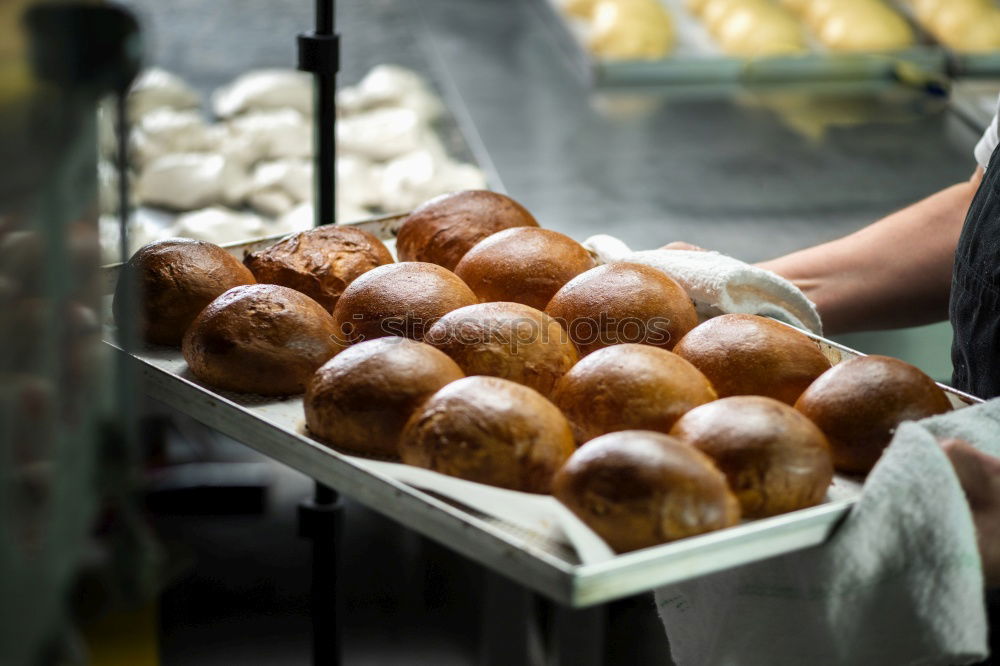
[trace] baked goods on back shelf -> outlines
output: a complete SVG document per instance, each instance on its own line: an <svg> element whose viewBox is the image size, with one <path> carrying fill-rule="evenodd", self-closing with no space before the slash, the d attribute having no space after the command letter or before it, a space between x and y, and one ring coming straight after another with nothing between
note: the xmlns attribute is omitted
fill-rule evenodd
<svg viewBox="0 0 1000 666"><path fill-rule="evenodd" d="M659 0L602 0L594 5L591 19L588 46L595 55L614 60L658 59L666 56L675 47L676 35L672 18Z"/></svg>
<svg viewBox="0 0 1000 666"><path fill-rule="evenodd" d="M917 40L913 30L905 17L892 6L883 0L800 0L784 3L797 12L819 42L832 51L851 52L876 52L906 49L914 45Z"/></svg>
<svg viewBox="0 0 1000 666"><path fill-rule="evenodd" d="M958 51L973 53L1000 50L1000 7L992 0L911 0L911 7L924 28L943 44Z"/></svg>
<svg viewBox="0 0 1000 666"><path fill-rule="evenodd" d="M806 51L805 35L800 24L792 13L782 6L770 0L701 0L688 3L688 8L696 14L723 52L729 55L747 58L798 54Z"/></svg>

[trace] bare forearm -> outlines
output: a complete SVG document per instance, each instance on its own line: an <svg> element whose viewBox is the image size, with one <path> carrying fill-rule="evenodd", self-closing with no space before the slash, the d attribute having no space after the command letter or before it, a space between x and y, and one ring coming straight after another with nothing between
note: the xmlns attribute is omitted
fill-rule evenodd
<svg viewBox="0 0 1000 666"><path fill-rule="evenodd" d="M981 178L980 171L971 180L945 189L846 237L759 264L785 277L801 288L817 304L827 334L918 325L946 319L954 253L967 210Z"/></svg>

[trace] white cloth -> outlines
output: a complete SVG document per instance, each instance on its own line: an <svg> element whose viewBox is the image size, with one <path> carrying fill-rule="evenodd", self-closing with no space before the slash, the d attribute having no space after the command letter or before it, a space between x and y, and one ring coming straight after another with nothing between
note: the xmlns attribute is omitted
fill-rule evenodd
<svg viewBox="0 0 1000 666"><path fill-rule="evenodd" d="M994 116L990 124L977 144L974 150L975 157L977 162L983 169L987 168L991 156L1000 141L1000 131L998 131L998 115L1000 115L1000 98L998 98L998 112Z"/></svg>
<svg viewBox="0 0 1000 666"><path fill-rule="evenodd" d="M600 262L624 261L643 264L661 270L679 283L695 303L699 316L704 319L724 313L746 313L770 317L818 334L822 334L822 324L814 304L793 284L779 275L716 252L675 250L656 250L633 252L620 240L606 235L595 235L584 241L584 246L594 254Z"/></svg>
<svg viewBox="0 0 1000 666"><path fill-rule="evenodd" d="M909 666L968 664L985 658L988 649L981 566L971 514L956 475L934 437L957 436L995 455L1000 453L1000 399L900 427L890 447L868 477L860 501L825 545L659 590L657 603L677 666Z"/></svg>

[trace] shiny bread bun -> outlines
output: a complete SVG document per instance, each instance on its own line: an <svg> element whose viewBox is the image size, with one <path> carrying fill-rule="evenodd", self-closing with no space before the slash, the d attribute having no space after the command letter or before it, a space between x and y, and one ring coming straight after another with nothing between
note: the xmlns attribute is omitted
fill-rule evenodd
<svg viewBox="0 0 1000 666"><path fill-rule="evenodd" d="M617 552L631 551L735 525L740 519L739 504L727 486L725 477L704 454L672 437L658 432L640 431L622 431L598 437L577 450L556 476L552 493L605 540Z"/></svg>
<svg viewBox="0 0 1000 666"><path fill-rule="evenodd" d="M870 471L890 442L899 424L907 420L915 420L950 411L951 405L946 395L933 380L917 368L898 359L875 355L855 358L838 364L819 377L799 398L794 407L814 422L825 434L830 444L836 469L845 473L864 474Z"/></svg>
<svg viewBox="0 0 1000 666"><path fill-rule="evenodd" d="M552 477L574 450L572 434L566 420L556 407L536 391L520 384L495 377L474 376L452 382L437 392L415 412L406 426L400 441L400 454L403 462L469 480L510 489L536 493L550 493Z"/></svg>
<svg viewBox="0 0 1000 666"><path fill-rule="evenodd" d="M715 399L716 394L707 378L687 361L664 349L638 344L622 344L601 349L580 360L557 384L552 399L570 421L576 441L580 444L606 433L624 430L652 430L666 433L681 416L692 408Z"/></svg>
<svg viewBox="0 0 1000 666"><path fill-rule="evenodd" d="M189 328L183 339L182 353L191 371L199 380L217 389L266 395L284 395L301 393L317 368L342 349L332 317L321 305L298 291L276 285L257 284L232 288L216 299L201 312Z"/></svg>
<svg viewBox="0 0 1000 666"><path fill-rule="evenodd" d="M393 335L422 340L425 333L439 318L455 309L476 303L477 299L467 285L452 272L435 264L420 262L402 262L378 267L369 271L353 281L339 299L333 313L338 330L345 339L352 343Z"/></svg>
<svg viewBox="0 0 1000 666"><path fill-rule="evenodd" d="M464 376L460 368L448 356L426 344L399 337L385 337L360 343L345 350L325 363L308 382L303 402L307 427L317 438L337 448L359 453L379 456L398 457L398 442L404 426L414 411L440 388Z"/></svg>
<svg viewBox="0 0 1000 666"><path fill-rule="evenodd" d="M730 487L740 502L742 515L747 518L766 517L820 504L824 497L833 477L833 463L828 443L822 432L813 422L785 403L763 396L736 396L718 400L695 408L683 415L672 428L670 434L708 455L726 476Z"/></svg>
<svg viewBox="0 0 1000 666"><path fill-rule="evenodd" d="M153 242L139 249L122 268L118 281L113 306L114 317L119 326L123 326L123 287L127 280L136 286L140 338L151 344L178 346L191 323L208 304L232 287L256 283L252 273L234 257L218 246L204 241L174 238Z"/></svg>
<svg viewBox="0 0 1000 666"><path fill-rule="evenodd" d="M539 227L537 221L521 204L502 194L484 190L468 190L441 195L426 202L413 211L404 221L399 231L397 241L397 252L401 261L418 261L434 263L453 271L464 254L480 241L496 232L513 227Z"/></svg>
<svg viewBox="0 0 1000 666"><path fill-rule="evenodd" d="M548 229L520 227L498 232L481 241L468 251L455 268L456 274L466 282L481 302L504 301L521 303L543 311L556 292L571 279L595 266L595 261L582 245L565 235Z"/></svg>
<svg viewBox="0 0 1000 666"><path fill-rule="evenodd" d="M559 323L547 314L525 305L515 303L497 302L472 305L452 311L436 322L426 334L424 340L448 355L469 375L484 375L505 378L530 387L546 395L550 394L555 384L578 360L576 349Z"/></svg>
<svg viewBox="0 0 1000 666"><path fill-rule="evenodd" d="M663 272L641 264L615 262L593 268L573 278L556 293L546 307L546 312L563 324L582 356L614 344L630 343L646 344L671 350L684 335L698 324L698 318L693 304L683 288Z"/></svg>
<svg viewBox="0 0 1000 666"><path fill-rule="evenodd" d="M357 277L375 267L393 262L392 256L379 239L369 232L356 228L327 225L294 234L265 249L245 256L244 263L260 283L276 284L295 289L311 297L331 312L344 289Z"/></svg>
<svg viewBox="0 0 1000 666"><path fill-rule="evenodd" d="M697 326L678 342L673 351L691 363L708 377L720 397L739 395L763 395L791 404L821 374L830 368L830 362L816 343L798 330L765 317L747 314L726 314L708 320Z"/></svg>

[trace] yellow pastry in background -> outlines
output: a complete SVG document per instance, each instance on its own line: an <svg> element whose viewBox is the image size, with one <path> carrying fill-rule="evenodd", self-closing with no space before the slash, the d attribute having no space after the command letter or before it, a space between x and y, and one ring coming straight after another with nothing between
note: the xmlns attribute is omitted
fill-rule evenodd
<svg viewBox="0 0 1000 666"><path fill-rule="evenodd" d="M776 5L768 5L759 6L746 6L738 8L729 13L717 27L714 34L719 45L727 54L745 57L771 56L800 53L807 49L800 23L786 10Z"/></svg>
<svg viewBox="0 0 1000 666"><path fill-rule="evenodd" d="M706 4L707 4L708 0L685 0L685 5L688 10L692 13L696 15L700 15L703 11Z"/></svg>
<svg viewBox="0 0 1000 666"><path fill-rule="evenodd" d="M855 14L862 7L861 11L871 11L872 7L884 6L881 0L810 0L807 4L803 16L804 20L813 30L818 31L821 27L831 16L849 13ZM877 7L874 11L878 11Z"/></svg>
<svg viewBox="0 0 1000 666"><path fill-rule="evenodd" d="M908 3L914 14L921 23L925 22L929 15L942 5L946 4L953 0L909 0Z"/></svg>
<svg viewBox="0 0 1000 666"><path fill-rule="evenodd" d="M952 0L948 3L943 3L934 10L929 12L924 21L929 31L933 33L939 40L948 45L957 45L961 43L963 35L968 32L971 26L983 20L986 15L995 10L994 6L981 0Z"/></svg>
<svg viewBox="0 0 1000 666"><path fill-rule="evenodd" d="M572 16L585 19L590 19L596 6L600 0L562 0L560 4L563 11Z"/></svg>
<svg viewBox="0 0 1000 666"><path fill-rule="evenodd" d="M974 53L1000 50L1000 9L994 8L986 8L983 12L975 16L974 20L965 25L954 34L947 36L941 34L938 38L948 46L958 51Z"/></svg>
<svg viewBox="0 0 1000 666"><path fill-rule="evenodd" d="M654 59L662 57L671 51L675 43L675 29L670 16L658 0L601 0L594 9L589 46L594 53L609 59Z"/></svg>
<svg viewBox="0 0 1000 666"><path fill-rule="evenodd" d="M904 49L913 45L915 39L911 27L902 16L887 6L879 4L859 5L848 11L839 11L831 15L818 27L817 36L826 47L834 51L857 52L887 51Z"/></svg>
<svg viewBox="0 0 1000 666"><path fill-rule="evenodd" d="M719 26L725 21L729 14L736 10L751 7L759 7L771 4L766 0L707 0L704 6L701 17L703 24L707 27L710 32L715 33Z"/></svg>
<svg viewBox="0 0 1000 666"><path fill-rule="evenodd" d="M812 0L781 0L781 5L787 9L798 15L800 15L804 13Z"/></svg>

